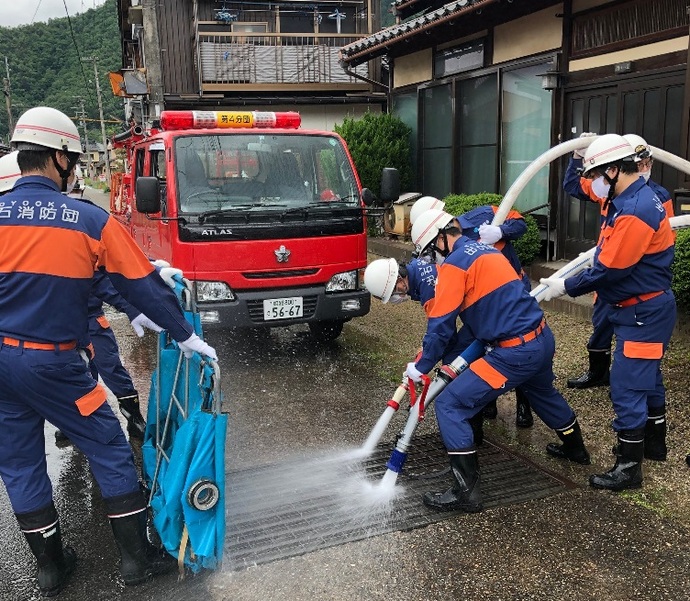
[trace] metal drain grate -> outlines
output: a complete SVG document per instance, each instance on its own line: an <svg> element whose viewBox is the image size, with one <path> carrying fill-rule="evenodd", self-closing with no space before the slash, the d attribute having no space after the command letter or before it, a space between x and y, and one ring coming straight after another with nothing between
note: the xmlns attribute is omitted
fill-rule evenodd
<svg viewBox="0 0 690 601"><path fill-rule="evenodd" d="M408 456L404 473L399 476L396 488L397 494L390 502L372 502L372 488L380 481L392 449L391 443L381 445L363 462L346 455L294 461L227 473L227 533L224 564L233 570L269 562L394 531L416 528L453 517L462 512L437 512L424 507L420 495L429 490L441 490L451 484L446 452L437 434L428 434L417 438ZM480 450L483 504L488 508L542 498L574 486L571 482L546 472L494 443L487 440Z"/></svg>

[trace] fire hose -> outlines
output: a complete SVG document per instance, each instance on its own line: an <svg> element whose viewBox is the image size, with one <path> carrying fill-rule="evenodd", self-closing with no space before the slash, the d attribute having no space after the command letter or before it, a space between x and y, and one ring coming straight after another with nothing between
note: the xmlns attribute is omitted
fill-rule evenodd
<svg viewBox="0 0 690 601"><path fill-rule="evenodd" d="M552 148L541 155L523 171L510 188L501 202L491 225L501 225L510 211L516 198L538 171L547 164L572 151L586 148L596 137L592 136L567 141ZM439 369L437 375L429 385L424 403L425 407L435 400L445 387L461 373L474 361L482 356L485 350L482 342L476 340L453 361ZM387 472L400 473L406 460L411 440L420 420L420 402L411 406L405 427L398 437L395 447L387 464ZM596 247L576 257L550 277L565 278L574 276L591 266ZM371 453L396 410L388 406L372 431L362 450ZM655 158L690 175L690 162L665 151L652 147ZM669 219L673 230L690 227L690 214ZM548 286L541 284L529 293L539 302L543 299ZM421 416L425 413L421 408Z"/></svg>

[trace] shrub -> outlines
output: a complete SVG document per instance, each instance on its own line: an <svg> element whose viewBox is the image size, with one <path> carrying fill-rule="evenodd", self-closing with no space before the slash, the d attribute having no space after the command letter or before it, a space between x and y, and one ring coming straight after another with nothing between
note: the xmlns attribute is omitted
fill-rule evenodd
<svg viewBox="0 0 690 601"><path fill-rule="evenodd" d="M459 215L479 206L488 205L499 205L503 197L498 194L483 192L476 194L470 194L450 195L444 198L445 206L445 211L453 215ZM521 238L512 242L514 247L523 266L529 265L538 255L541 249L541 238L536 220L531 215L526 215L525 220L527 224L527 231Z"/></svg>
<svg viewBox="0 0 690 601"><path fill-rule="evenodd" d="M409 190L413 180L409 139L412 130L398 118L388 114L376 114L368 112L360 119L345 119L341 125L333 128L346 141L359 175L363 187L369 188L378 196L380 192L380 181L383 168L393 167L399 170L401 191Z"/></svg>
<svg viewBox="0 0 690 601"><path fill-rule="evenodd" d="M675 250L675 258L672 267L673 279L672 288L677 300L678 304L687 310L690 306L690 229L685 229L677 231L677 236Z"/></svg>

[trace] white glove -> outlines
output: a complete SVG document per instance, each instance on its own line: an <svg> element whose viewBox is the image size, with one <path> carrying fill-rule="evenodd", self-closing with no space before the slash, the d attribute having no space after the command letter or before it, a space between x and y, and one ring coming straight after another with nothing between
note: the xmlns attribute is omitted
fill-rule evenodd
<svg viewBox="0 0 690 601"><path fill-rule="evenodd" d="M544 301L548 301L566 294L565 283L565 278L555 277L549 278L541 278L540 283L548 287L543 298Z"/></svg>
<svg viewBox="0 0 690 601"><path fill-rule="evenodd" d="M162 259L158 259L153 261L152 262L153 265L162 268L171 267L170 263Z"/></svg>
<svg viewBox="0 0 690 601"><path fill-rule="evenodd" d="M191 358L195 351L212 359L217 361L218 359L216 352L214 349L195 334L193 334L188 339L182 342L178 342L179 347L183 352L186 358Z"/></svg>
<svg viewBox="0 0 690 601"><path fill-rule="evenodd" d="M143 337L146 329L148 329L158 333L162 331L163 329L147 317L142 313L141 313L130 322L135 332L139 337Z"/></svg>
<svg viewBox="0 0 690 601"><path fill-rule="evenodd" d="M176 283L172 276L178 275L183 278L183 272L179 269L171 267L162 267L158 272L161 278L174 290Z"/></svg>
<svg viewBox="0 0 690 601"><path fill-rule="evenodd" d="M416 368L415 362L411 362L407 364L405 374L408 378L414 382L419 382L423 374Z"/></svg>
<svg viewBox="0 0 690 601"><path fill-rule="evenodd" d="M582 148L584 149L575 150L573 154L573 158L578 159L583 159L584 157L584 153L586 152L586 148ZM598 134L591 132L584 132L578 137L583 138L597 136Z"/></svg>
<svg viewBox="0 0 690 601"><path fill-rule="evenodd" d="M478 231L480 237L480 241L485 244L492 245L499 241L502 237L502 232L499 226L491 225L487 222L479 226Z"/></svg>

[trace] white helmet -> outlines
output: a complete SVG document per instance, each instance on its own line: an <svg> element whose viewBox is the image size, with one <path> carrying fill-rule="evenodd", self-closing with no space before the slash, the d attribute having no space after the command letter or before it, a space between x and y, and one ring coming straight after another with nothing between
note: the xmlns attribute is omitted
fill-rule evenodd
<svg viewBox="0 0 690 601"><path fill-rule="evenodd" d="M441 210L431 209L421 214L412 227L411 235L412 241L415 245L418 252L421 253L436 239L440 231L448 225L455 217Z"/></svg>
<svg viewBox="0 0 690 601"><path fill-rule="evenodd" d="M18 151L15 151L1 157L0 158L0 194L10 191L13 187L17 180L22 176L17 161Z"/></svg>
<svg viewBox="0 0 690 601"><path fill-rule="evenodd" d="M17 121L11 141L12 148L19 150L42 150L50 148L72 153L81 154L82 150L80 136L76 126L68 116L56 109L49 107L35 107L24 112Z"/></svg>
<svg viewBox="0 0 690 601"><path fill-rule="evenodd" d="M364 284L367 290L375 297L380 299L384 304L388 302L394 291L399 274L398 262L392 258L387 259L380 259L372 261L367 267L364 274Z"/></svg>
<svg viewBox="0 0 690 601"><path fill-rule="evenodd" d="M636 134L627 134L622 136L630 143L636 154L635 160L640 161L646 158L652 157L652 150L644 138Z"/></svg>
<svg viewBox="0 0 690 601"><path fill-rule="evenodd" d="M413 225L417 218L423 213L430 209L443 210L445 206L445 202L434 197L428 196L423 196L414 203L410 210L409 219L411 224Z"/></svg>
<svg viewBox="0 0 690 601"><path fill-rule="evenodd" d="M617 134L605 134L594 140L586 150L583 162L584 169L582 174L586 176L588 172L597 167L618 161L627 159L632 161L635 154L635 149L631 145L624 137Z"/></svg>

